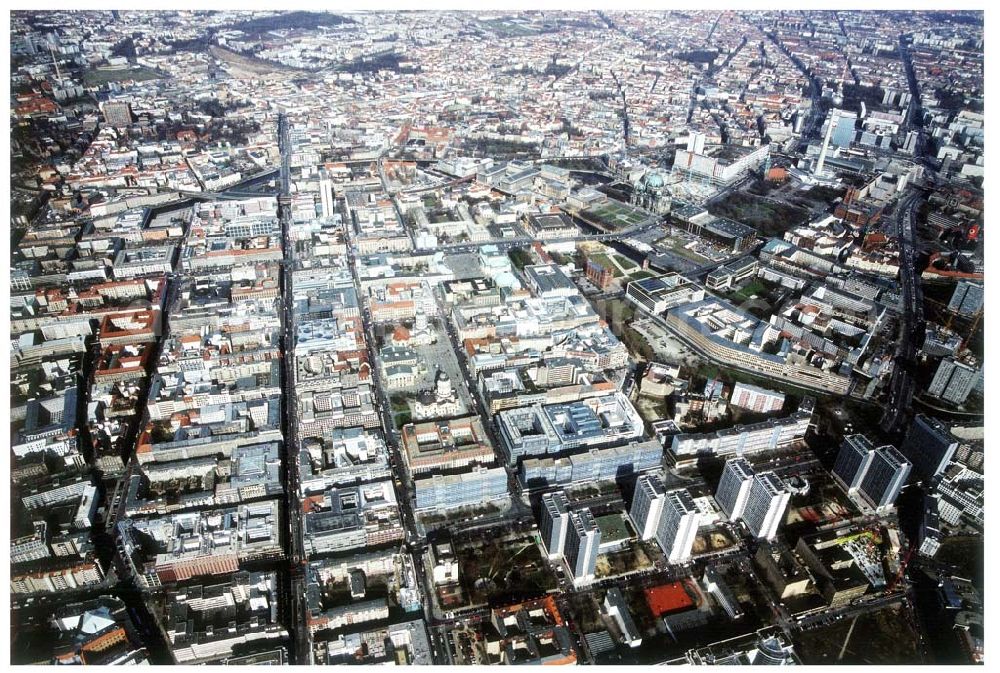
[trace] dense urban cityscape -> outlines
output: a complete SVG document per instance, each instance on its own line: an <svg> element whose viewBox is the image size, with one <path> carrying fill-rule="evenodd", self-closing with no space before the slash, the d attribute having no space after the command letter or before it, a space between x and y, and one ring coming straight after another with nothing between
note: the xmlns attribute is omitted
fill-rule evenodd
<svg viewBox="0 0 1000 673"><path fill-rule="evenodd" d="M984 34L982 12L768 11L13 11L11 15L10 473L11 664L953 664L983 662L984 396Z"/></svg>

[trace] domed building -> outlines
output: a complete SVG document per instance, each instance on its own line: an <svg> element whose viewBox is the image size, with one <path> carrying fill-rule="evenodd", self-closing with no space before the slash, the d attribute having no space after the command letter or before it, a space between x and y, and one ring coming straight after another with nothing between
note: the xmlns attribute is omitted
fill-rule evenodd
<svg viewBox="0 0 1000 673"><path fill-rule="evenodd" d="M648 190L658 190L663 187L664 183L662 175L656 171L650 171L643 176L640 181Z"/></svg>
<svg viewBox="0 0 1000 673"><path fill-rule="evenodd" d="M403 323L396 326L391 337L392 345L399 346L416 346L433 344L438 340L433 329L430 328L427 315L422 309L418 308L415 314L414 323L412 329L407 328Z"/></svg>
<svg viewBox="0 0 1000 673"><path fill-rule="evenodd" d="M839 81L837 89L833 96L832 101L834 106L838 107L842 106L844 101L843 86L843 81Z"/></svg>
<svg viewBox="0 0 1000 673"><path fill-rule="evenodd" d="M672 200L666 188L665 181L662 175L659 171L652 170L645 173L634 186L632 191L631 204L656 214L666 214L670 212Z"/></svg>
<svg viewBox="0 0 1000 673"><path fill-rule="evenodd" d="M434 388L422 390L418 395L415 402L413 414L416 420L423 420L440 417L458 415L461 411L461 405L447 373L439 368L434 378Z"/></svg>
<svg viewBox="0 0 1000 673"><path fill-rule="evenodd" d="M437 396L440 398L450 398L453 394L453 390L450 378L446 372L439 370L436 376L436 381L435 383Z"/></svg>

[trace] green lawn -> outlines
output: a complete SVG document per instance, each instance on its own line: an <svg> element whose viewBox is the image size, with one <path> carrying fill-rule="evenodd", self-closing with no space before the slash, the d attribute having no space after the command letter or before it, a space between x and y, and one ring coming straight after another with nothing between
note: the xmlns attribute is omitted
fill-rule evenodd
<svg viewBox="0 0 1000 673"><path fill-rule="evenodd" d="M616 260L621 268L627 273L634 269L639 268L639 265L634 262L630 259L626 257L622 256L617 256Z"/></svg>
<svg viewBox="0 0 1000 673"><path fill-rule="evenodd" d="M918 643L918 637L905 613L906 609L899 606L892 606L884 609L845 619L836 623L796 634L795 647L804 664L811 665L856 665L920 663L921 659Z"/></svg>
<svg viewBox="0 0 1000 673"><path fill-rule="evenodd" d="M733 294L735 297L744 300L748 299L757 294L758 296L766 291L765 285L759 281L755 280Z"/></svg>
<svg viewBox="0 0 1000 673"><path fill-rule="evenodd" d="M511 260L513 265L521 272L525 266L533 264L534 260L531 254L527 251L521 248L514 248L509 251L508 255Z"/></svg>
<svg viewBox="0 0 1000 673"><path fill-rule="evenodd" d="M542 556L532 536L519 539L503 541L491 539L477 544L457 547L456 552L461 568L460 576L462 584L473 603L492 601L503 604L535 597L557 586L557 579L550 569L546 560Z"/></svg>
<svg viewBox="0 0 1000 673"><path fill-rule="evenodd" d="M844 195L846 189L818 185L811 188L802 194L804 198L817 203L831 203L838 198Z"/></svg>
<svg viewBox="0 0 1000 673"><path fill-rule="evenodd" d="M620 338L632 355L643 360L648 361L653 359L654 353L652 347L643 335L629 325L624 330Z"/></svg>
<svg viewBox="0 0 1000 673"><path fill-rule="evenodd" d="M709 212L718 217L728 218L755 228L763 236L779 236L787 231L808 221L809 212L805 209L779 202L768 200L743 192L735 192L709 207Z"/></svg>
<svg viewBox="0 0 1000 673"><path fill-rule="evenodd" d="M684 247L685 242L680 240L665 239L670 241L670 250L677 255L700 264L705 262L708 258L702 255Z"/></svg>
<svg viewBox="0 0 1000 673"><path fill-rule="evenodd" d="M633 320L635 315L635 309L633 305L627 301L619 299L602 299L594 302L594 308L600 317L607 322L615 335L620 338L623 332Z"/></svg>
<svg viewBox="0 0 1000 673"><path fill-rule="evenodd" d="M622 277L624 275L617 265L616 266L606 254L597 254L590 257L594 262L612 273L612 275L616 278Z"/></svg>
<svg viewBox="0 0 1000 673"><path fill-rule="evenodd" d="M545 31L538 26L528 25L500 18L481 21L481 25L503 37L518 37L533 36L541 34Z"/></svg>
<svg viewBox="0 0 1000 673"><path fill-rule="evenodd" d="M83 79L84 86L99 86L111 82L119 82L128 80L143 81L163 78L160 74L151 69L142 67L132 69L110 70L89 69L84 72Z"/></svg>
<svg viewBox="0 0 1000 673"><path fill-rule="evenodd" d="M613 228L627 228L635 225L646 219L647 215L643 212L626 204L614 200L610 200L582 213Z"/></svg>

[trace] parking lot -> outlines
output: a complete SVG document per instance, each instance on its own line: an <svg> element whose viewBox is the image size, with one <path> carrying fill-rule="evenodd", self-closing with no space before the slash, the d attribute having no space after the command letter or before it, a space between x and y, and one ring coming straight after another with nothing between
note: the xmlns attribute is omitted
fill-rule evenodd
<svg viewBox="0 0 1000 673"><path fill-rule="evenodd" d="M666 363L681 364L696 368L700 362L698 357L667 330L651 320L636 320L631 326L635 330L647 340L653 350L656 360Z"/></svg>

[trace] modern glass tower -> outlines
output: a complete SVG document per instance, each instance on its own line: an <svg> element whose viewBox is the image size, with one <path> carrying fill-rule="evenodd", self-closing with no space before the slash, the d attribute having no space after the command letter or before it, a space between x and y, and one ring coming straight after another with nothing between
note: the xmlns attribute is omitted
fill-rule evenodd
<svg viewBox="0 0 1000 673"><path fill-rule="evenodd" d="M874 506L879 509L893 505L910 472L912 465L895 447L888 445L879 448L875 451L870 465L861 484L860 489L861 495Z"/></svg>
<svg viewBox="0 0 1000 673"><path fill-rule="evenodd" d="M871 462L873 453L873 444L863 435L857 434L848 436L844 440L835 462L833 470L834 475L840 480L849 491L854 491L859 487Z"/></svg>

